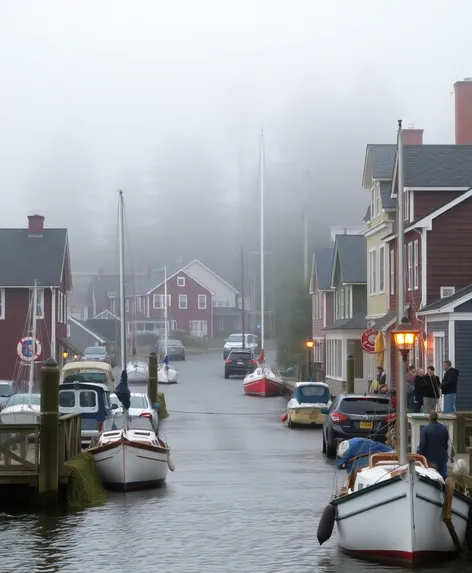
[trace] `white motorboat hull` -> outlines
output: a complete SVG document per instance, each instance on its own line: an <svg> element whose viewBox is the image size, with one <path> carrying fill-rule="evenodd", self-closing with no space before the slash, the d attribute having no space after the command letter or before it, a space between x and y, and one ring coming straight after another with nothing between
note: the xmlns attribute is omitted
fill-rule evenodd
<svg viewBox="0 0 472 573"><path fill-rule="evenodd" d="M0 413L0 421L4 424L24 424L24 425L40 423L40 406L34 405L30 406L29 404L21 404L23 405L12 406Z"/></svg>
<svg viewBox="0 0 472 573"><path fill-rule="evenodd" d="M174 368L170 367L167 369L161 366L158 371L158 383L165 384L174 384L178 382L178 372Z"/></svg>
<svg viewBox="0 0 472 573"><path fill-rule="evenodd" d="M112 490L126 492L141 489L155 488L161 485L165 480L169 471L170 457L169 449L161 447L152 447L145 443L133 442L121 438L116 441L101 445L91 449L98 472L105 487Z"/></svg>
<svg viewBox="0 0 472 573"><path fill-rule="evenodd" d="M442 511L444 499L443 484L408 470L405 474L382 481L334 500L339 545L342 550L357 557L379 561L392 561L410 564L427 561L432 562L453 557L457 552L447 528L442 519ZM452 505L452 518L455 529L461 543L465 542L470 500L455 492Z"/></svg>

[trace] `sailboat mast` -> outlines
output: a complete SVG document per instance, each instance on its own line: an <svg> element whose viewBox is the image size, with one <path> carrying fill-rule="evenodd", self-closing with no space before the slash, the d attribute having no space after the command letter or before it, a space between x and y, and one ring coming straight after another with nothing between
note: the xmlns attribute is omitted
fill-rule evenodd
<svg viewBox="0 0 472 573"><path fill-rule="evenodd" d="M265 333L264 322L264 307L265 303L264 290L264 276L265 272L264 265L264 139L263 130L261 130L260 143L260 239L261 273L260 277L261 283L261 301L260 305L261 309L261 354L264 360Z"/></svg>
<svg viewBox="0 0 472 573"><path fill-rule="evenodd" d="M166 265L164 271L164 314L165 326L164 335L165 353L166 357L168 353L168 307L167 284L167 276Z"/></svg>
<svg viewBox="0 0 472 573"><path fill-rule="evenodd" d="M398 170L397 209L397 274L396 297L397 325L400 325L404 314L405 301L404 264L404 172L403 145L403 138L402 121L398 120L397 148ZM406 431L407 426L406 422L407 416L407 402L405 378L404 365L402 357L398 352L397 366L398 378L397 388L398 394L399 416L399 458L401 464L405 464L407 460L408 446L408 435Z"/></svg>
<svg viewBox="0 0 472 573"><path fill-rule="evenodd" d="M120 303L120 326L121 364L122 370L126 370L126 326L125 303L125 270L124 247L124 208L123 191L119 189L119 281Z"/></svg>
<svg viewBox="0 0 472 573"><path fill-rule="evenodd" d="M34 283L33 291L32 312L32 338L31 351L32 357L30 365L28 390L31 400L31 395L33 391L35 364L36 345L37 325L37 315L38 293L38 288L37 281L35 278Z"/></svg>

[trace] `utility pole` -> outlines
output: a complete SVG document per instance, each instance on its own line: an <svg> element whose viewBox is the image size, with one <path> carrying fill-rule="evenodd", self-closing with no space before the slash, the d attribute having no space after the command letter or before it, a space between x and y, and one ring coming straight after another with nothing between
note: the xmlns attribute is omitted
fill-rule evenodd
<svg viewBox="0 0 472 573"><path fill-rule="evenodd" d="M245 349L245 305L244 301L245 297L244 282L244 249L242 245L240 252L241 260L241 300L242 322L242 348Z"/></svg>
<svg viewBox="0 0 472 573"><path fill-rule="evenodd" d="M305 284L308 284L308 199L309 177L309 171L306 171L305 184L305 188L304 195L305 193L304 202L304 280Z"/></svg>

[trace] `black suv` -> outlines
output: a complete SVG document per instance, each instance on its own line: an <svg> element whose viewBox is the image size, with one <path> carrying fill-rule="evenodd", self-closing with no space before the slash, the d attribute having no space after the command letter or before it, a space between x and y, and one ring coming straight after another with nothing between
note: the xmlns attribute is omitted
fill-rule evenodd
<svg viewBox="0 0 472 573"><path fill-rule="evenodd" d="M245 375L255 370L257 364L254 353L251 349L246 349L238 348L232 350L225 362L225 379L229 378L233 375Z"/></svg>
<svg viewBox="0 0 472 573"><path fill-rule="evenodd" d="M381 397L350 394L336 396L329 409L325 409L326 416L323 426L323 452L329 457L335 457L338 443L357 437L366 438L381 442L385 442L389 425L395 421L395 412L388 397Z"/></svg>

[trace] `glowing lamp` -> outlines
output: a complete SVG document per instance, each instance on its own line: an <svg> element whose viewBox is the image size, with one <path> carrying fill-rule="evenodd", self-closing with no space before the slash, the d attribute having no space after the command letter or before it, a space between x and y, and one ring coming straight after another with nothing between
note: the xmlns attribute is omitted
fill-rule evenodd
<svg viewBox="0 0 472 573"><path fill-rule="evenodd" d="M68 352L67 351L63 351L62 356L64 359L67 359L68 355Z"/></svg>
<svg viewBox="0 0 472 573"><path fill-rule="evenodd" d="M403 354L407 355L414 345L416 339L420 332L420 331L411 324L405 316L401 322L393 331L393 335L395 343L399 351Z"/></svg>
<svg viewBox="0 0 472 573"><path fill-rule="evenodd" d="M312 349L314 347L315 343L313 338L312 337L308 337L305 342L306 348L308 349Z"/></svg>

